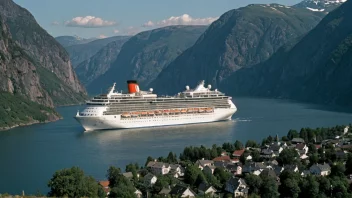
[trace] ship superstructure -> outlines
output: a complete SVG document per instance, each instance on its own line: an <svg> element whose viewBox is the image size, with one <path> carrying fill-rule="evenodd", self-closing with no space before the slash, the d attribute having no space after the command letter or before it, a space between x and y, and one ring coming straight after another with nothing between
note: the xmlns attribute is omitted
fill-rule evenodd
<svg viewBox="0 0 352 198"><path fill-rule="evenodd" d="M181 92L174 96L163 96L159 97L154 93L152 88L147 91L141 91L136 80L127 80L128 89L128 93L115 92L115 88L116 84L114 83L108 94L99 95L86 102L88 107L81 112L77 112L76 119L87 131L103 129L134 128L186 124L210 122L226 120L232 119L230 118L237 110L236 106L232 103L232 98L217 90L211 90L211 84L204 88L204 81L200 82L194 90L187 86L185 91Z"/></svg>

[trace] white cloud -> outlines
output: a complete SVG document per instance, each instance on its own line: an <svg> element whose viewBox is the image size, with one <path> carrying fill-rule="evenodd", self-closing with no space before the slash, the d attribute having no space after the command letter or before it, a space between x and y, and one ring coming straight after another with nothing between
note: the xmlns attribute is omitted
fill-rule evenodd
<svg viewBox="0 0 352 198"><path fill-rule="evenodd" d="M120 31L116 29L113 30L114 34L116 34L120 32Z"/></svg>
<svg viewBox="0 0 352 198"><path fill-rule="evenodd" d="M145 23L141 26L144 27L150 27L154 26L154 23L151 21L149 21Z"/></svg>
<svg viewBox="0 0 352 198"><path fill-rule="evenodd" d="M107 36L103 34L100 35L96 38L102 39L107 38Z"/></svg>
<svg viewBox="0 0 352 198"><path fill-rule="evenodd" d="M193 18L189 15L188 14L184 14L180 16L171 16L170 18L166 19L156 22L149 21L143 24L142 26L145 27L150 27L154 25L161 27L161 26L180 25L208 25L210 24L219 18L220 17L216 17L198 18Z"/></svg>
<svg viewBox="0 0 352 198"><path fill-rule="evenodd" d="M56 21L54 21L50 24L54 26L60 25L60 23Z"/></svg>
<svg viewBox="0 0 352 198"><path fill-rule="evenodd" d="M104 20L101 18L93 16L87 16L83 17L76 17L68 21L66 21L65 25L71 27L76 27L93 28L97 28L102 27L113 26L117 25L117 22Z"/></svg>

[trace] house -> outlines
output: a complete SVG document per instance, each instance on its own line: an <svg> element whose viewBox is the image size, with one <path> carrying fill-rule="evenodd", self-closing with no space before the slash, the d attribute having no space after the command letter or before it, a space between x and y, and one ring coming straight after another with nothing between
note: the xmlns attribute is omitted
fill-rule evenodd
<svg viewBox="0 0 352 198"><path fill-rule="evenodd" d="M169 193L172 196L180 197L184 198L182 197L187 197L191 198L192 197L196 197L196 193L191 189L187 186L182 185L178 184L174 187L173 187Z"/></svg>
<svg viewBox="0 0 352 198"><path fill-rule="evenodd" d="M203 195L204 195L204 194L213 196L217 191L214 187L208 184L202 182L199 186L198 189L198 194Z"/></svg>
<svg viewBox="0 0 352 198"><path fill-rule="evenodd" d="M306 176L311 174L309 170L306 170L302 171L300 175L303 177L307 177Z"/></svg>
<svg viewBox="0 0 352 198"><path fill-rule="evenodd" d="M144 176L143 180L144 184L145 185L149 187L154 185L156 183L157 179L158 178L154 175L150 173L148 173L148 174Z"/></svg>
<svg viewBox="0 0 352 198"><path fill-rule="evenodd" d="M344 129L344 130L343 134L346 135L347 134L349 130L349 126L346 126Z"/></svg>
<svg viewBox="0 0 352 198"><path fill-rule="evenodd" d="M204 160L204 158L201 160L197 160L195 164L196 164L202 171L204 167L207 166L213 165L215 163L211 160Z"/></svg>
<svg viewBox="0 0 352 198"><path fill-rule="evenodd" d="M283 148L280 144L281 143L277 142L272 144L269 146L269 149L273 151L275 155L276 156L277 156L282 152Z"/></svg>
<svg viewBox="0 0 352 198"><path fill-rule="evenodd" d="M135 194L137 198L142 198L142 192L140 190L136 189L135 190L134 194Z"/></svg>
<svg viewBox="0 0 352 198"><path fill-rule="evenodd" d="M326 176L330 174L331 170L331 168L329 164L325 163L323 164L315 164L310 167L310 170L311 174L315 175Z"/></svg>
<svg viewBox="0 0 352 198"><path fill-rule="evenodd" d="M226 191L233 194L235 198L236 197L247 197L248 195L248 189L249 189L247 185L244 180L245 179L235 177L231 177L226 183L225 191Z"/></svg>
<svg viewBox="0 0 352 198"><path fill-rule="evenodd" d="M229 164L225 167L226 169L226 170L234 174L235 175L241 175L242 173L242 169L241 165L237 164Z"/></svg>
<svg viewBox="0 0 352 198"><path fill-rule="evenodd" d="M308 150L308 148L306 144L304 143L298 143L300 144L296 144L296 149L299 153L300 155L305 154L307 154Z"/></svg>
<svg viewBox="0 0 352 198"><path fill-rule="evenodd" d="M293 172L298 172L299 170L297 165L291 165L293 164L289 165L285 165L284 167L284 170L287 170Z"/></svg>
<svg viewBox="0 0 352 198"><path fill-rule="evenodd" d="M232 155L234 155L232 156L238 158L244 153L245 149L240 149L242 150L235 150Z"/></svg>
<svg viewBox="0 0 352 198"><path fill-rule="evenodd" d="M169 172L173 174L177 173L175 174L177 174L177 178L180 177L184 176L185 169L184 171L184 169L181 165L177 164L170 164L170 170Z"/></svg>
<svg viewBox="0 0 352 198"><path fill-rule="evenodd" d="M110 190L111 190L109 187L109 181L100 181L99 183L103 188L103 189L107 196L108 195L110 194Z"/></svg>
<svg viewBox="0 0 352 198"><path fill-rule="evenodd" d="M205 166L203 169L204 173L211 174L213 174L216 167L211 165L209 166Z"/></svg>
<svg viewBox="0 0 352 198"><path fill-rule="evenodd" d="M147 168L149 168L152 173L156 175L164 175L169 173L171 169L171 166L169 164L161 162L152 161L147 164Z"/></svg>
<svg viewBox="0 0 352 198"><path fill-rule="evenodd" d="M133 173L131 172L125 172L127 173L122 173L123 176L130 180L134 179L133 178Z"/></svg>
<svg viewBox="0 0 352 198"><path fill-rule="evenodd" d="M292 145L293 144L305 143L305 141L301 138L293 138L291 141Z"/></svg>
<svg viewBox="0 0 352 198"><path fill-rule="evenodd" d="M256 163L249 163L243 166L242 168L242 172L245 173L252 173L258 175L259 175L261 171L267 168L268 167L263 164L264 163L260 163L254 162Z"/></svg>
<svg viewBox="0 0 352 198"><path fill-rule="evenodd" d="M276 174L274 170L270 169L264 169L260 174L261 177L271 177L275 179L277 181L279 181L279 178Z"/></svg>
<svg viewBox="0 0 352 198"><path fill-rule="evenodd" d="M274 151L268 148L265 148L261 150L261 154L260 155L265 158L271 158L275 157Z"/></svg>
<svg viewBox="0 0 352 198"><path fill-rule="evenodd" d="M239 161L236 159L231 159L230 156L219 156L221 157L217 157L213 159L213 161L214 163L219 162L220 162L235 163Z"/></svg>

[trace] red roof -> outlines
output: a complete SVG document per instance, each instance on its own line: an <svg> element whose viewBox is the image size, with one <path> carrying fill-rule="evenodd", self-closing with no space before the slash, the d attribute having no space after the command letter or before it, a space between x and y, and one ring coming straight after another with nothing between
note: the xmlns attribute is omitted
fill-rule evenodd
<svg viewBox="0 0 352 198"><path fill-rule="evenodd" d="M110 192L109 183L109 181L100 181L99 183L103 188L103 189L106 193Z"/></svg>
<svg viewBox="0 0 352 198"><path fill-rule="evenodd" d="M321 148L321 145L315 145L316 150L317 149Z"/></svg>
<svg viewBox="0 0 352 198"><path fill-rule="evenodd" d="M244 153L245 149L241 149L243 150L236 150L233 152L233 156L240 156Z"/></svg>
<svg viewBox="0 0 352 198"><path fill-rule="evenodd" d="M228 156L219 156L221 157L217 157L212 160L214 161L231 161L231 158Z"/></svg>

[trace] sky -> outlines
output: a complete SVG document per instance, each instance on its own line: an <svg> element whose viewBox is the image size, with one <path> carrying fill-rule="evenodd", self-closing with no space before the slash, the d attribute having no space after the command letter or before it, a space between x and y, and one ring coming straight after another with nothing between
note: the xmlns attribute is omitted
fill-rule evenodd
<svg viewBox="0 0 352 198"><path fill-rule="evenodd" d="M94 38L92 37L102 38L120 35L133 35L139 32L160 27L171 25L208 25L227 11L255 3L265 4L270 3L277 3L291 6L302 0L148 0L53 0L13 0L18 4L31 12L41 26L54 37L61 36L78 36L84 38Z"/></svg>

